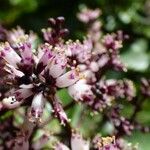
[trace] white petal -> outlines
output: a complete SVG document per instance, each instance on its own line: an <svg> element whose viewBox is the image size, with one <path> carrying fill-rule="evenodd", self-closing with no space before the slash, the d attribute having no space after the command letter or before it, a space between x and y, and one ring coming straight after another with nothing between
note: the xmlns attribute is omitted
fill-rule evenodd
<svg viewBox="0 0 150 150"><path fill-rule="evenodd" d="M61 88L70 86L79 80L80 78L79 72L76 70L72 70L68 72L61 76L56 79L56 86L60 87Z"/></svg>
<svg viewBox="0 0 150 150"><path fill-rule="evenodd" d="M46 65L47 65L50 60L52 59L54 54L53 53L51 50L53 48L48 44L44 44L46 45L42 45L42 46L39 50L40 54L39 52L38 57L40 57L39 63L42 63L44 67ZM40 56L41 55L43 56Z"/></svg>
<svg viewBox="0 0 150 150"><path fill-rule="evenodd" d="M71 97L72 97L76 100L83 100L85 96L86 97L90 99L91 99L95 96L94 95L91 90L91 86L85 83L85 80L79 80L78 82L68 88L68 91Z"/></svg>
<svg viewBox="0 0 150 150"><path fill-rule="evenodd" d="M29 85L23 84L19 86L20 88L29 89L30 89L34 87L33 84L27 84Z"/></svg>
<svg viewBox="0 0 150 150"><path fill-rule="evenodd" d="M90 63L90 68L93 72L97 72L99 69L98 63L97 63L94 61Z"/></svg>
<svg viewBox="0 0 150 150"><path fill-rule="evenodd" d="M37 64L37 69L36 67L37 73L41 73L43 70L43 73L45 68L47 71L48 66L46 65L49 65L53 59L54 57L54 55L52 51L51 52L51 48L49 48L50 46L45 44L42 48L41 46L41 50L43 50L43 52L40 51L38 52L41 53L39 52L43 53L39 55L43 55L41 56L37 56L40 57L39 60L39 62Z"/></svg>
<svg viewBox="0 0 150 150"><path fill-rule="evenodd" d="M32 59L32 48L30 43L26 42L25 42L21 44L19 48L20 52L21 55L23 59L24 59L28 58L29 60L29 58Z"/></svg>
<svg viewBox="0 0 150 150"><path fill-rule="evenodd" d="M95 73L90 70L86 70L84 71L83 72L84 76L87 81L90 82L95 82L96 80Z"/></svg>
<svg viewBox="0 0 150 150"><path fill-rule="evenodd" d="M39 121L39 120L41 117L42 116L45 103L45 99L42 92L37 94L36 94L33 99L30 112L29 113L29 118L31 122Z"/></svg>
<svg viewBox="0 0 150 150"><path fill-rule="evenodd" d="M17 68L17 64L20 63L21 59L21 57L10 47L9 43L4 43L6 44L0 45L0 54L2 57L3 58L10 64L16 68Z"/></svg>
<svg viewBox="0 0 150 150"><path fill-rule="evenodd" d="M15 76L20 77L24 76L24 73L18 70L13 66L8 64L7 63L4 69L9 73Z"/></svg>
<svg viewBox="0 0 150 150"><path fill-rule="evenodd" d="M18 101L21 101L29 97L33 94L32 90L29 88L24 88L16 90L14 93L11 94L15 96Z"/></svg>
<svg viewBox="0 0 150 150"><path fill-rule="evenodd" d="M5 96L8 97L11 95L13 98L14 96L17 101L21 101L31 96L33 93L31 88L26 88L28 87L24 88L16 89L14 88L5 93ZM26 87L23 85L19 86L22 87Z"/></svg>
<svg viewBox="0 0 150 150"><path fill-rule="evenodd" d="M60 54L56 55L49 67L49 73L53 78L57 78L58 77L63 73L65 69L67 64L67 60L65 56L63 55L58 55Z"/></svg>
<svg viewBox="0 0 150 150"><path fill-rule="evenodd" d="M79 70L82 71L83 71L87 69L87 65L83 64L79 64L81 65L78 65Z"/></svg>
<svg viewBox="0 0 150 150"><path fill-rule="evenodd" d="M100 59L99 58L98 63L99 67L102 67L107 64L107 63L109 59L109 57L108 56L104 54L105 55L102 55Z"/></svg>

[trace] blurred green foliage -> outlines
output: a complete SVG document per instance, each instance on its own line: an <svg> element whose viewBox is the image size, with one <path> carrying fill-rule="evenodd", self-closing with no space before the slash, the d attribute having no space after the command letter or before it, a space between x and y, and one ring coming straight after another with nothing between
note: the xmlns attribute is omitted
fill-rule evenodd
<svg viewBox="0 0 150 150"><path fill-rule="evenodd" d="M110 32L114 32L118 30L122 30L130 36L129 40L125 42L122 51L121 57L123 61L127 66L129 70L128 72L122 75L111 72L108 73L109 78L114 77L116 78L125 77L133 80L139 82L139 79L143 76L150 77L150 16L150 0L0 0L0 22L5 26L9 28L19 25L28 30L32 30L40 33L40 29L46 26L46 21L48 17L64 16L66 19L66 27L68 27L70 31L70 37L74 39L79 38L83 35L81 31L84 31L84 25L77 20L76 15L80 8L84 4L91 8L100 8L102 11L101 20L103 25L102 29L104 33ZM93 124L98 123L102 119L100 115L94 116L88 112L83 112L82 106L76 106L68 112L69 117L72 118L72 126L79 126L81 119L81 115L85 117L86 115L86 121L85 119L81 130L86 131L85 135L92 135L94 129ZM150 138L150 134L143 134L135 132L131 137L127 137L128 140L136 143L139 142L140 148L142 150L149 150L150 144L149 142ZM138 115L137 119L141 122L150 125L150 100L147 100L144 104L144 110ZM112 128L109 124L107 121L103 128L99 123L96 128L98 132L102 133L110 133ZM59 95L63 98L64 105L70 101L70 97L66 95L66 91L60 91ZM128 107L122 112L128 117L128 112L132 112L132 108ZM8 117L12 113L8 113L3 117ZM50 124L56 124L55 120Z"/></svg>

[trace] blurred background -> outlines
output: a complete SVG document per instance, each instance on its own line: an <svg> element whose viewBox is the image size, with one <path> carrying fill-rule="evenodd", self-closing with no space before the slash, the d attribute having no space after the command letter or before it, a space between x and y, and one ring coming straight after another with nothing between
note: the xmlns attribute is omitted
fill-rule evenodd
<svg viewBox="0 0 150 150"><path fill-rule="evenodd" d="M41 36L41 28L47 27L47 19L50 17L64 16L66 18L66 22L65 26L70 30L69 38L76 39L81 39L85 34L85 27L82 23L78 21L76 15L79 11L85 5L90 8L100 8L102 12L100 19L102 23L102 29L103 33L109 33L114 32L118 30L123 30L125 34L128 34L130 38L124 42L124 46L121 52L121 57L123 61L128 67L128 72L124 73L108 72L108 78L128 78L134 81L138 88L139 79L144 76L150 79L150 14L150 0L0 0L0 23L5 27L9 29L18 25L27 30L32 30L36 32ZM130 141L134 143L138 142L141 150L150 150L150 134L144 134L136 132L130 137L125 137ZM138 114L138 120L142 123L150 126L150 99L142 106L144 107L143 111ZM91 119L93 119L96 124L98 118L88 118L83 127L88 134L92 133L92 128ZM129 107L128 107L123 111L126 116L130 112ZM66 94L61 94L67 102L68 97ZM98 132L104 132L110 128L108 127ZM79 117L79 111L76 111L76 116ZM74 122L76 119L74 116ZM79 110L79 108L74 108ZM70 114L71 117L71 111Z"/></svg>

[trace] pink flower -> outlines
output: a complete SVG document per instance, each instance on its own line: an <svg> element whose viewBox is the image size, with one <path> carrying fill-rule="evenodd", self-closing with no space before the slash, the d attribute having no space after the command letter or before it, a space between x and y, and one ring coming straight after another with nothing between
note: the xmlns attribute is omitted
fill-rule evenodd
<svg viewBox="0 0 150 150"><path fill-rule="evenodd" d="M71 96L77 101L83 101L86 99L84 98L89 99L89 101L94 99L94 95L91 89L93 87L89 85L88 85L85 80L81 80L79 81L73 85L68 88L68 91Z"/></svg>
<svg viewBox="0 0 150 150"><path fill-rule="evenodd" d="M89 22L94 20L98 18L100 14L101 13L99 9L92 10L85 7L85 8L81 10L81 12L76 16L80 19L79 20L85 23L89 23Z"/></svg>
<svg viewBox="0 0 150 150"><path fill-rule="evenodd" d="M48 44L45 44L39 47L37 54L34 53L31 44L29 40L21 41L18 45L18 51L12 48L9 43L2 44L0 47L0 55L4 62L4 66L1 70L5 70L7 74L12 80L11 86L12 90L6 92L2 103L5 108L13 109L21 105L31 98L32 102L30 110L29 115L30 120L34 122L38 121L41 117L43 112L45 100L49 94L54 96L58 88L63 88L68 87L72 85L77 82L80 78L80 74L78 69L73 68L73 69L67 67L67 58L64 51L61 51L59 47L52 51L52 46ZM55 103L51 104L54 106L54 110L60 120L64 124L63 119L68 118L63 111L62 105L57 102L58 98L56 98ZM60 113L63 112L63 114L59 114L57 109L61 109ZM24 33L19 33L22 34ZM38 54L39 51L39 56Z"/></svg>
<svg viewBox="0 0 150 150"><path fill-rule="evenodd" d="M30 32L29 34L26 34L24 30L19 26L18 25L16 29L12 29L11 31L7 32L7 35L8 41L11 45L13 48L17 48L19 44L20 43L21 43L27 40L30 44L31 42L33 47L33 42L34 44L37 38L36 34L31 31Z"/></svg>

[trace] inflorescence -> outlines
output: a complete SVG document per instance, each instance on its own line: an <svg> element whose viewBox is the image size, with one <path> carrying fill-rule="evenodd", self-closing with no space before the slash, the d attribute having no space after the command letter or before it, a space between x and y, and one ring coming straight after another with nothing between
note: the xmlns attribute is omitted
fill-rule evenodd
<svg viewBox="0 0 150 150"><path fill-rule="evenodd" d="M120 50L122 47L123 41L129 37L121 31L115 33L103 35L101 29L101 22L98 20L101 13L100 9L92 10L85 8L77 15L79 20L87 25L87 37L82 41L65 40L64 37L69 33L68 29L64 28L64 17L50 18L48 21L50 27L46 29L42 29L43 37L43 42L36 44L38 38L36 34L32 32L26 33L20 26L10 31L0 26L0 38L1 42L0 47L0 104L0 114L2 115L11 110L18 112L20 107L24 121L21 126L14 125L12 116L4 121L0 125L0 149L10 149L17 150L21 148L24 150L33 149L41 149L56 135L43 130L42 136L36 141L33 140L35 131L40 127L42 131L42 124L44 124L42 117L47 104L51 107L51 117L47 124L54 118L57 118L66 130L67 140L69 137L69 142L64 140L61 142L55 141L52 147L56 150L69 150L70 148L73 150L87 150L91 149L96 150L132 150L137 149L137 145L133 145L128 143L122 139L122 135L130 135L134 129L149 131L149 128L141 125L141 124L134 120L138 111L141 109L141 100L137 100L136 91L135 87L132 81L128 79L107 79L105 75L107 71L112 70L120 72L126 72L127 68L122 62L120 58ZM111 135L107 137L103 137L99 135L95 135L93 139L84 140L82 136L71 126L71 121L68 117L65 111L77 103L82 105L94 114L100 113L103 117L103 119L111 123L113 127L113 131ZM135 110L129 119L121 115L121 111L123 108L120 102L121 99L135 107ZM66 89L72 99L70 106L63 106L58 93L62 89ZM149 80L143 78L141 81L141 92L144 97L150 97L150 84Z"/></svg>

